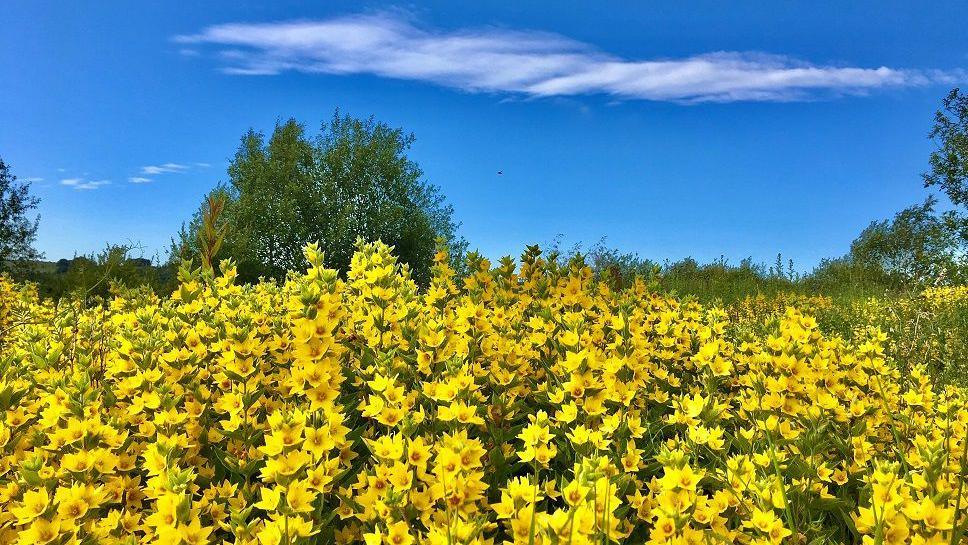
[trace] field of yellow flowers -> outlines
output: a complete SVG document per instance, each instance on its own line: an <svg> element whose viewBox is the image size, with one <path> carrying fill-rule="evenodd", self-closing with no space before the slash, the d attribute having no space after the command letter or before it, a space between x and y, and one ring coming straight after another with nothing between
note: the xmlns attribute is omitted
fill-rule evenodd
<svg viewBox="0 0 968 545"><path fill-rule="evenodd" d="M29 286L0 282L0 543L82 543L247 544L362 543L366 545L455 544L778 544L782 543L963 544L968 507L965 479L968 415L964 391L936 383L920 364L901 368L886 350L888 335L872 326L849 338L824 333L810 313L788 306L756 329L736 328L732 322L757 318L651 293L643 283L615 292L578 262L560 266L530 248L518 269L509 259L493 267L482 259L467 279L457 283L443 251L437 257L432 285L421 292L383 244L361 245L345 281L323 266L323 257L312 245L305 250L309 268L280 284L236 285L231 264L223 263L220 274L183 267L177 292L163 300L145 292L131 292L99 307L39 301Z"/></svg>

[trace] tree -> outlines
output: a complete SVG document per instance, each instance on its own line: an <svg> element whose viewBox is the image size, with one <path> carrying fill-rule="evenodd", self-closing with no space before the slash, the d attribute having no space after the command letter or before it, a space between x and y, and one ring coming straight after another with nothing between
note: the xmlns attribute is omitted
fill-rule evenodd
<svg viewBox="0 0 968 545"><path fill-rule="evenodd" d="M37 267L24 277L36 284L40 295L54 299L69 297L87 304L104 301L127 289L143 293L170 294L175 286L174 268L169 266L155 266L151 260L134 253L139 249L131 244L108 244L101 252L58 260L51 268Z"/></svg>
<svg viewBox="0 0 968 545"><path fill-rule="evenodd" d="M283 279L287 271L302 267L302 246L311 240L314 227L312 196L318 191L312 175L315 171L313 147L304 134L304 128L294 120L277 126L267 143L261 133L250 130L245 136L228 170L231 185L226 193L230 211L226 249L229 256L237 260L241 277L253 281L261 276Z"/></svg>
<svg viewBox="0 0 968 545"><path fill-rule="evenodd" d="M942 108L935 113L935 123L928 137L936 140L938 147L929 157L930 171L922 175L925 188L938 187L955 207L942 213L936 213L937 198L930 196L921 204L909 207L896 214L893 219L871 223L852 244L850 252L845 258L827 261L812 275L814 280L834 280L846 278L860 278L869 283L884 284L891 288L919 287L926 284L965 283L968 272L968 217L957 207L968 207L968 97L955 88L943 100Z"/></svg>
<svg viewBox="0 0 968 545"><path fill-rule="evenodd" d="M871 223L851 245L850 261L863 268L880 270L900 286L948 283L964 281L965 266L961 249L962 235L957 217L953 211L939 215L935 213L936 198L930 197L920 204L912 206L897 213L892 220Z"/></svg>
<svg viewBox="0 0 968 545"><path fill-rule="evenodd" d="M935 113L935 124L929 136L937 141L939 148L930 155L931 170L923 175L925 187L938 186L949 198L954 205L968 207L968 95L963 94L956 87L943 100L943 107Z"/></svg>
<svg viewBox="0 0 968 545"><path fill-rule="evenodd" d="M11 173L8 165L0 157L0 270L5 270L29 260L38 259L43 256L33 247L39 223L39 215L31 221L27 214L39 206L39 199L29 193L29 182L18 182L16 177Z"/></svg>
<svg viewBox="0 0 968 545"><path fill-rule="evenodd" d="M463 241L457 239L453 212L436 186L427 183L419 166L406 155L415 137L371 118L364 120L342 115L337 111L314 139L307 136L304 126L292 119L277 125L269 139L252 129L245 134L228 171L230 183L214 191L226 195L222 216L227 227L219 256L234 258L241 279L252 281L261 276L279 279L304 265L302 247L311 242L318 242L326 257L327 265L347 272L357 239L380 240L394 247L396 255L411 268L414 278L421 283L428 282L437 238L447 240L456 259L463 253ZM199 212L180 235L179 242L185 252L198 257L198 232L204 223Z"/></svg>

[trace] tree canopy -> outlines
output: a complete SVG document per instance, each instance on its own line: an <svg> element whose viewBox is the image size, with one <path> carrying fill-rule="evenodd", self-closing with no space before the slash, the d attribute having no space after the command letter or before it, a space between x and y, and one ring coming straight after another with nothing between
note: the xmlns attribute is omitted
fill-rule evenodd
<svg viewBox="0 0 968 545"><path fill-rule="evenodd" d="M923 175L926 187L937 186L947 195L953 204L968 208L968 95L964 94L956 87L943 100L942 108L936 112L934 126L929 136L937 141L939 147L929 156L931 170Z"/></svg>
<svg viewBox="0 0 968 545"><path fill-rule="evenodd" d="M873 223L861 233L851 246L850 257L854 263L863 267L879 269L896 282L912 283L916 285L963 282L965 270L962 248L962 236L957 215L952 211L941 214L935 213L936 201L932 196L922 203L909 207L897 213L893 219Z"/></svg>
<svg viewBox="0 0 968 545"><path fill-rule="evenodd" d="M380 240L393 246L399 259L409 265L416 281L427 283L438 238L447 242L456 256L463 251L463 242L457 239L453 212L436 186L425 181L421 168L407 156L415 136L372 119L359 119L336 112L315 137L310 137L302 124L293 119L278 123L269 137L252 129L245 134L228 169L229 183L214 190L226 201L220 220L226 230L218 257L235 259L241 279L254 280L260 277L283 278L289 270L303 268L303 245L317 241L325 254L327 266L347 271L357 240ZM202 214L198 214L180 236L180 245L191 254L198 255L198 232L203 226Z"/></svg>
<svg viewBox="0 0 968 545"><path fill-rule="evenodd" d="M34 248L39 221L39 216L32 218L28 217L30 211L36 209L40 200L29 192L30 182L19 182L6 163L0 157L0 270L9 269L19 263L40 258L41 254Z"/></svg>
<svg viewBox="0 0 968 545"><path fill-rule="evenodd" d="M899 212L891 219L871 223L852 244L845 262L881 277L896 285L918 286L928 284L945 284L968 282L968 218L961 209L968 206L968 97L955 87L942 101L942 106L935 114L934 124L929 136L939 144L929 157L930 170L922 175L925 187L940 189L954 207L942 212L937 212L938 200L930 195L923 203L911 206Z"/></svg>

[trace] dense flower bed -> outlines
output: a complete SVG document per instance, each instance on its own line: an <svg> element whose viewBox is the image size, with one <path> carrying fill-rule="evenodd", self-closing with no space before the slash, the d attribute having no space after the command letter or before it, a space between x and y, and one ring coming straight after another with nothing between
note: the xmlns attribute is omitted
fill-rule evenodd
<svg viewBox="0 0 968 545"><path fill-rule="evenodd" d="M649 293L641 283L618 293L595 281L580 262L561 267L529 248L517 270L511 262L474 261L473 274L458 287L443 252L437 258L432 286L420 293L383 244L362 245L344 282L312 247L305 252L311 267L283 284L235 285L230 263L219 276L183 267L180 287L169 300L134 292L96 308L37 301L30 289L0 281L0 542L45 543L364 543L368 545L448 544L725 543L958 543L964 529L968 490L963 487L968 410L961 390L938 388L917 366L903 376L884 355L885 335L874 328L852 343L822 334L813 318L789 308L759 338L733 338L727 312Z"/></svg>

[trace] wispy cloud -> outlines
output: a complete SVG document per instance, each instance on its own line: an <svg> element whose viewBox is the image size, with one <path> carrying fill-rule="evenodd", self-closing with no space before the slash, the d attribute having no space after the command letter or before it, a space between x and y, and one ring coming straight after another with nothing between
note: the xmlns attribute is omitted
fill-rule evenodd
<svg viewBox="0 0 968 545"><path fill-rule="evenodd" d="M71 187L77 190L94 190L111 183L110 180L93 180L89 181L84 178L65 178L67 179L62 179L60 183L65 186Z"/></svg>
<svg viewBox="0 0 968 545"><path fill-rule="evenodd" d="M946 83L965 78L964 73L892 68L819 65L785 56L745 52L713 52L675 59L627 59L604 52L594 46L553 33L492 27L446 31L420 27L408 18L392 12L324 19L265 23L233 23L210 26L193 35L177 36L174 41L197 48L213 47L226 73L245 75L271 75L289 71L325 74L368 74L383 77L427 82L471 92L497 92L536 97L602 94L622 99L686 102L717 101L781 101L814 99L824 95L861 94L881 88Z"/></svg>
<svg viewBox="0 0 968 545"><path fill-rule="evenodd" d="M42 182L45 179L42 177L25 177L27 178L22 178L23 181L30 183Z"/></svg>
<svg viewBox="0 0 968 545"><path fill-rule="evenodd" d="M161 165L151 165L142 167L141 173L145 175L156 175L168 173L182 173L189 170L190 166L188 165L169 162Z"/></svg>
<svg viewBox="0 0 968 545"><path fill-rule="evenodd" d="M212 164L205 162L177 163L173 162L168 162L161 164L143 166L138 174L128 177L128 182L135 184L146 184L154 181L154 176L169 174L182 174L197 168L208 168Z"/></svg>

